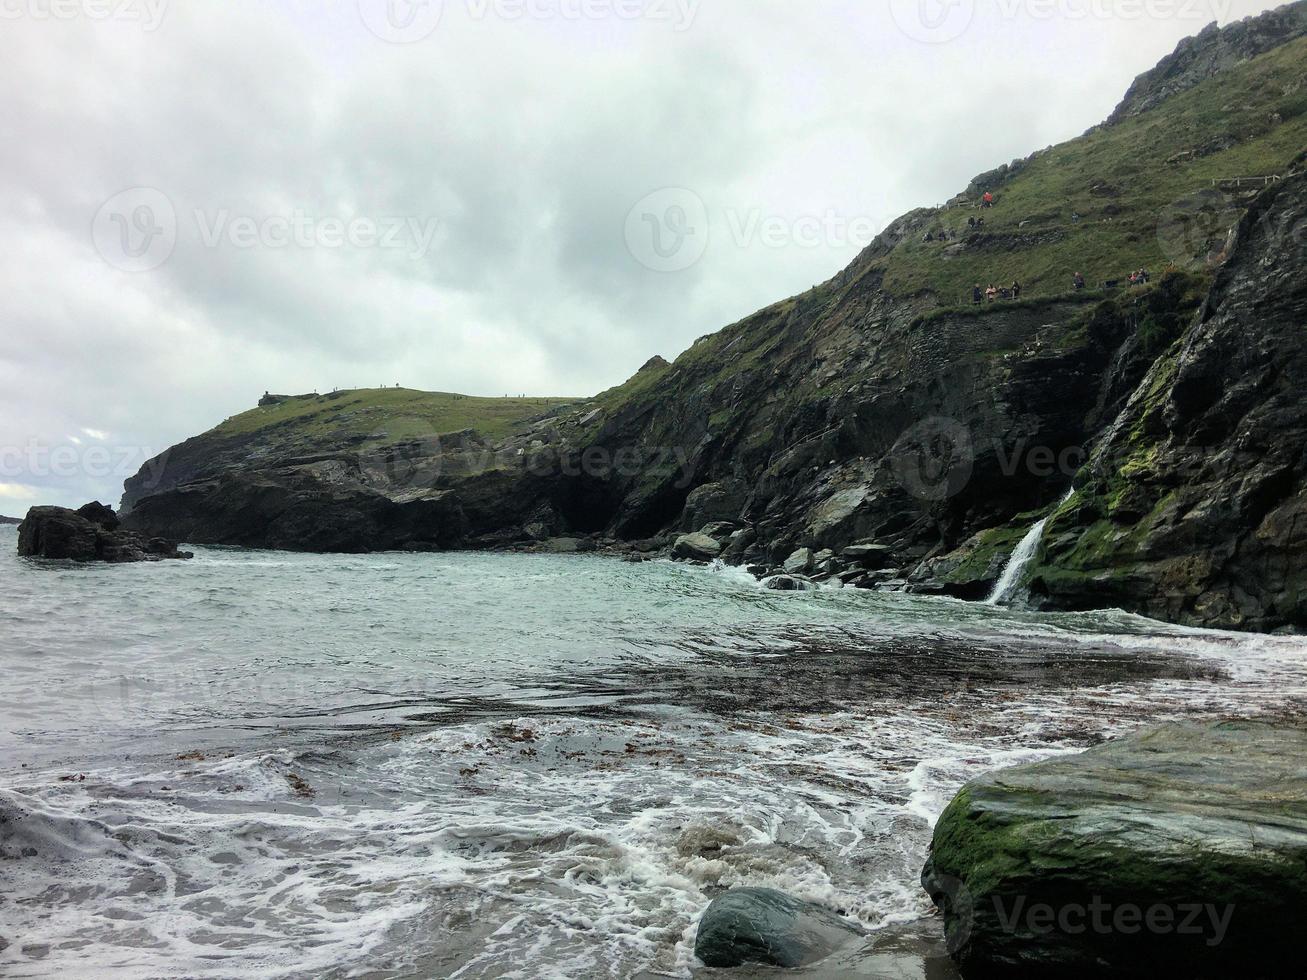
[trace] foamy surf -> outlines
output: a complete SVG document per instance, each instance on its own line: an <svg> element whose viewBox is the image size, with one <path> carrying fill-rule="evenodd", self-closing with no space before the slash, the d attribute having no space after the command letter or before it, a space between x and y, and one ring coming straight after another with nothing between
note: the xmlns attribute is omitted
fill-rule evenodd
<svg viewBox="0 0 1307 980"><path fill-rule="evenodd" d="M917 881L933 821L964 781L996 768L1066 752L1156 721L1190 717L1297 715L1307 699L1307 666L1301 641L1177 629L1118 614L1048 617L850 590L773 595L729 571L518 556L403 556L391 561L303 556L262 564L241 553L203 552L201 587L161 588L146 605L112 579L90 583L74 608L113 620L116 603L127 603L138 626L101 649L73 629L45 650L50 583L0 563L16 628L0 692L8 721L0 796L8 900L0 905L0 971L14 976L344 977L348 976L567 977L694 974L694 923L713 895L735 885L772 886L843 912L875 930L930 913ZM531 576L536 597L520 599L518 576ZM202 597L244 609L237 622ZM91 579L57 578L63 592Z"/></svg>

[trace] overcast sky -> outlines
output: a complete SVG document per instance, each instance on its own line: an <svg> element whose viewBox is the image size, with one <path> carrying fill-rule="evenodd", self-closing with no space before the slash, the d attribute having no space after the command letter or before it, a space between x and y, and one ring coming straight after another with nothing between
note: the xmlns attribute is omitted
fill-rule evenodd
<svg viewBox="0 0 1307 980"><path fill-rule="evenodd" d="M1080 133L1109 114L1131 81L1192 32L1276 6L1250 0L358 0L0 0L0 513L21 516L32 503L118 502L122 480L152 454L252 406L265 389L288 393L385 384L482 394L588 395L624 380L654 353L673 358L699 336L836 274L892 218L913 207L943 203L980 171Z"/></svg>

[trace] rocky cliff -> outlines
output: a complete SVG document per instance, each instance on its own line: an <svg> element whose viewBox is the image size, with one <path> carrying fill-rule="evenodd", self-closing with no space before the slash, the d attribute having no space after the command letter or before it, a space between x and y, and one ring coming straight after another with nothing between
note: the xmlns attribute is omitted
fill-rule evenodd
<svg viewBox="0 0 1307 980"><path fill-rule="evenodd" d="M1290 391L1296 374L1286 369L1302 250L1284 244L1277 273L1255 223L1271 208L1275 222L1300 222L1298 181L1258 196L1265 181L1233 184L1228 177L1285 176L1302 166L1307 137L1307 38L1292 39L1306 3L1192 41L1190 54L1140 81L1114 124L984 174L943 209L921 209L898 219L836 278L698 341L671 365L657 357L623 385L582 403L520 406L519 420L498 416L367 416L375 391L274 401L173 449L127 484L128 525L187 541L324 550L508 546L563 535L592 535L618 547L664 548L680 533L702 530L726 560L856 584L982 598L1018 541L1076 482L1081 494L1054 519L1031 589L1035 600L1070 609L1109 602L1185 621L1266 629L1307 627L1302 605L1289 598L1299 587L1291 448L1269 454L1232 420L1269 391ZM1223 495L1221 476L1174 469L1223 454L1232 468L1267 462L1239 505L1208 511L1232 559L1216 557L1197 520L1160 525L1154 510L1178 481L1205 480L1211 493L1168 499L1191 509ZM1303 417L1286 396L1267 404L1256 428L1295 431ZM1023 283L1022 298L972 304L973 285ZM1238 358L1220 337L1257 338ZM1147 283L1128 280L1139 269L1152 270ZM979 208L984 191L995 194L995 207ZM1220 398L1237 379L1242 394Z"/></svg>
<svg viewBox="0 0 1307 980"><path fill-rule="evenodd" d="M1181 42L1174 53L1136 80L1108 121L1109 125L1156 108L1171 97L1229 69L1307 34L1307 9L1300 3L1293 3L1220 29L1214 22L1199 34Z"/></svg>
<svg viewBox="0 0 1307 980"><path fill-rule="evenodd" d="M1158 360L1079 478L1077 494L1053 516L1032 585L1048 605L1073 608L1124 604L1159 617L1262 630L1307 625L1307 353L1302 345L1307 318L1307 176L1287 179L1260 195L1239 224L1229 260L1222 266L1197 318L1180 343Z"/></svg>

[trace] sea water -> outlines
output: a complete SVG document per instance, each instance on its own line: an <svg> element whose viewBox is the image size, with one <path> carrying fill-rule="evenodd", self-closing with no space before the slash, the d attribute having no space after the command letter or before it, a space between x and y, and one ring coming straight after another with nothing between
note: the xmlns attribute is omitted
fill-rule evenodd
<svg viewBox="0 0 1307 980"><path fill-rule="evenodd" d="M935 818L964 781L999 767L1070 752L1163 719L1297 716L1307 704L1307 647L1299 638L1247 636L1174 628L1125 614L1040 615L948 600L850 590L770 593L736 570L591 557L469 554L326 556L199 548L194 561L107 567L18 560L11 528L0 540L0 974L19 977L526 977L691 976L695 920L714 895L731 886L772 886L823 904L877 929L932 914L918 879Z"/></svg>

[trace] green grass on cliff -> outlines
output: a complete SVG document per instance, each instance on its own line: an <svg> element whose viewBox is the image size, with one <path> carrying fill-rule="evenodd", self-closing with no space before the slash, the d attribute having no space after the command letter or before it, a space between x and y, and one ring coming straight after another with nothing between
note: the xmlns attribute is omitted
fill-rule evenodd
<svg viewBox="0 0 1307 980"><path fill-rule="evenodd" d="M1193 263L1208 234L1223 230L1197 214L1192 194L1214 194L1212 180L1281 174L1307 143L1307 39L1300 39L1210 80L1144 114L1052 148L1034 157L1008 182L995 190L997 206L982 211L969 204L937 211L931 225L966 235L968 217L984 217L989 245L954 249L938 242L905 241L884 260L885 288L899 296L930 292L943 304L952 305L967 295L974 284L1023 282L1028 297L1065 291L1073 273L1080 270L1091 284L1125 277L1138 267L1160 272L1169 265Z"/></svg>
<svg viewBox="0 0 1307 980"><path fill-rule="evenodd" d="M1173 266L1202 275L1248 199L1213 188L1213 180L1286 173L1307 145L1307 39L1300 39L1227 71L1137 117L1087 134L1039 153L996 190L997 206L981 211L971 203L917 214L920 229L885 254L860 262L842 283L836 279L772 306L699 341L679 357L666 379L692 377L698 390L728 387L755 368L775 368L787 351L804 342L801 332L786 336L794 311L828 325L862 316L858 304L875 289L917 308L917 329L929 329L931 315L987 315L1004 313L1013 303L971 307L971 286L1023 282L1023 306L1035 307L1064 298L1075 272L1083 273L1091 288L1075 297L1087 304L1103 297L1092 288L1112 279L1125 283L1131 271L1146 267L1157 277ZM965 237L969 217L984 217L987 240L955 249L959 241L923 243L924 232L946 226ZM661 392L653 377L600 396L609 405L645 401Z"/></svg>
<svg viewBox="0 0 1307 980"><path fill-rule="evenodd" d="M566 398L489 398L400 388L346 390L320 395L295 396L273 406L255 408L226 420L211 433L218 436L240 436L259 433L274 437L278 432L305 446L353 437L365 437L368 442L389 443L427 436L442 435L473 429L487 439L502 439L531 419L578 400Z"/></svg>
<svg viewBox="0 0 1307 980"><path fill-rule="evenodd" d="M1082 303L1085 317L1067 325L1067 342L1104 299L1133 306L1149 292L1127 286L1132 269L1148 268L1158 283L1171 268L1184 269L1202 284L1250 196L1213 188L1213 180L1282 174L1302 164L1307 131L1307 39L1300 39L1223 73L1141 115L1039 152L996 189L997 206L982 211L969 204L913 214L917 228L888 252L859 260L846 274L766 308L696 342L668 368L634 379L597 397L606 415L652 413L659 405L692 404L723 415L748 386L800 380L791 393L777 392L778 413L800 413L805 403L821 401L830 383L844 392L867 380L872 390L881 382L859 370L877 371L872 353L895 327L883 318L877 333L861 330L877 297L888 298L877 311L906 311L911 321L906 340L935 328L935 319L1008 314L1017 303L971 306L971 285L1023 283L1022 308L1038 308L1061 302ZM968 217L984 217L986 237L964 245L923 242L925 231L947 226L964 234ZM825 379L826 344L836 352L857 347L868 352L863 367ZM1161 353L1172 339L1170 327L1140 326L1148 349ZM1071 277L1083 272L1091 288L1067 297ZM1094 286L1120 279L1122 288L1105 294Z"/></svg>

